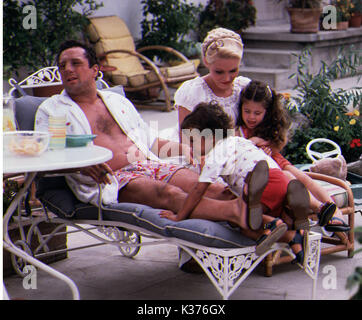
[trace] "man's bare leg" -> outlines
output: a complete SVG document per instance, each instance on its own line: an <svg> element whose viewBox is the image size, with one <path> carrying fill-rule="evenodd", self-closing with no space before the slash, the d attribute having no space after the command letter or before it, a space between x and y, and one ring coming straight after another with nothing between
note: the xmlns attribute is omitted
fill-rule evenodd
<svg viewBox="0 0 362 320"><path fill-rule="evenodd" d="M181 208L188 194L180 188L174 185L141 177L128 182L127 186L120 190L118 197L119 202L130 202L143 204L155 208L170 210L177 214L177 213ZM241 198L227 201L213 199L204 197L200 202L191 215L191 218L196 218L214 221L227 221L234 223L243 228L247 228L246 219L246 205Z"/></svg>
<svg viewBox="0 0 362 320"><path fill-rule="evenodd" d="M187 193L195 186L198 181L199 175L193 171L186 168L177 171L171 178L168 183L178 187ZM220 200L231 200L237 198L232 193L232 192L225 188L224 184L218 183L214 183L209 186L206 192L205 197Z"/></svg>

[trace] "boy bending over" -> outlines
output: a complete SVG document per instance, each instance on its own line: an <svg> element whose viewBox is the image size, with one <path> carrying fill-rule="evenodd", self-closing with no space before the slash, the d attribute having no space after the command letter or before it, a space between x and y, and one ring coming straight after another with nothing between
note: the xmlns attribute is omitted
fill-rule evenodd
<svg viewBox="0 0 362 320"><path fill-rule="evenodd" d="M309 225L308 216L310 209L310 202L309 195L303 184L296 180L289 181L275 161L263 151L255 146L250 140L234 135L232 123L226 113L215 103L200 103L184 120L181 126L184 143L189 143L193 151L194 158L199 161L201 169L200 179L186 199L182 208L176 215L170 212L161 213L161 216L176 221L187 219L200 202L208 187L220 177L222 178L229 188L237 197L241 196L248 205L249 215L245 215L247 220L239 226L251 236L255 238L257 243L256 254L260 255L267 251L271 245L280 239L289 243L296 254L296 262L302 263L304 258L303 245L303 233L298 229L308 229ZM287 226L280 217L287 209L294 221L294 226L297 231L287 231ZM264 228L253 228L252 224L259 225ZM258 215L260 206L263 214Z"/></svg>

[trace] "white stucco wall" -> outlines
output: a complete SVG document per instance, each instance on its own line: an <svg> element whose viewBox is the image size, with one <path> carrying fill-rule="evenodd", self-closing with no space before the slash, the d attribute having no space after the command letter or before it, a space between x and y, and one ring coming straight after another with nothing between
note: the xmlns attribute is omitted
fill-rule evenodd
<svg viewBox="0 0 362 320"><path fill-rule="evenodd" d="M99 0L103 2L104 6L96 11L92 16L103 16L116 15L123 19L127 25L135 40L140 39L141 35L141 28L140 23L143 18L142 7L141 0ZM207 2L207 0L192 0L193 3L197 4L201 3L205 5Z"/></svg>
<svg viewBox="0 0 362 320"><path fill-rule="evenodd" d="M257 14L256 25L263 25L276 23L280 23L287 20L288 15L285 9L286 4L286 0L281 1L273 0L254 0L254 5L257 10Z"/></svg>

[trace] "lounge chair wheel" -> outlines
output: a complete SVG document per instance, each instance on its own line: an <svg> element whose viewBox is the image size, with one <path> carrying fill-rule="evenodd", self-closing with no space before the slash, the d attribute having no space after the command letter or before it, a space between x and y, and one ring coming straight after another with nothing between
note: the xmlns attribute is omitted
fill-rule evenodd
<svg viewBox="0 0 362 320"><path fill-rule="evenodd" d="M22 277L24 277L28 274L24 269L27 264L22 258L15 255L16 254L11 254L11 262L14 269L16 273ZM22 240L17 240L14 244L15 246L24 251L31 256L33 256L33 253L29 245L26 241Z"/></svg>
<svg viewBox="0 0 362 320"><path fill-rule="evenodd" d="M139 252L140 248L141 240L141 236L137 233L128 231L124 231L123 234L123 239L120 244L123 246L119 246L119 249L122 254L123 255L127 257L134 257ZM130 246L126 246L123 244L130 244ZM133 246L133 245L137 245L138 246Z"/></svg>

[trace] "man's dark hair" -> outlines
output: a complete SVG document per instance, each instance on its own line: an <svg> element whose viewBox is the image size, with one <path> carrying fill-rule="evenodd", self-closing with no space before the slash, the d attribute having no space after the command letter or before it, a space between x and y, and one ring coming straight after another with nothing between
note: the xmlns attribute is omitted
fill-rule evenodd
<svg viewBox="0 0 362 320"><path fill-rule="evenodd" d="M96 65L100 65L99 64L95 51L90 47L85 44L75 40L67 40L61 44L57 55L56 58L56 62L58 66L59 64L59 59L62 52L68 49L76 47L80 47L84 49L85 51L85 57L86 57L88 61L89 67L91 67L96 64Z"/></svg>
<svg viewBox="0 0 362 320"><path fill-rule="evenodd" d="M186 116L181 125L181 129L197 129L201 131L208 129L212 130L213 134L215 135L217 129L223 129L223 138L227 137L227 130L233 128L232 122L230 118L218 104L214 102L206 103L203 102L198 104L192 112Z"/></svg>

